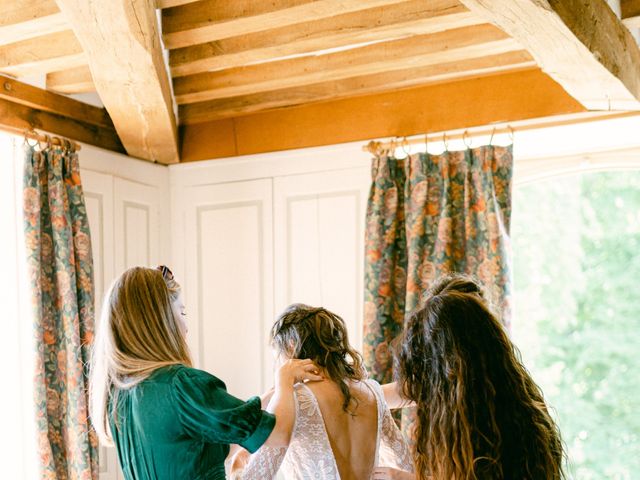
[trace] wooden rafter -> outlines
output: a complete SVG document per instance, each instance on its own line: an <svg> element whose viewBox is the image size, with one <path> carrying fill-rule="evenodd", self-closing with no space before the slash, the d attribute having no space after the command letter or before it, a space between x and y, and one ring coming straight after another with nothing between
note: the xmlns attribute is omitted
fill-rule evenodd
<svg viewBox="0 0 640 480"><path fill-rule="evenodd" d="M36 37L10 44L0 46L0 72L18 77L51 72L77 67L87 63L83 50L72 31L67 30Z"/></svg>
<svg viewBox="0 0 640 480"><path fill-rule="evenodd" d="M480 25L471 27L451 30L430 35L416 36L323 55L297 58L177 78L173 81L176 101L181 104L235 96L286 88L292 88L314 83L332 81L358 76L375 74L397 70L406 70L408 66L419 67L455 61L464 61L474 58L520 50L520 46L501 31L491 25Z"/></svg>
<svg viewBox="0 0 640 480"><path fill-rule="evenodd" d="M19 42L35 37L57 32L68 29L66 22L54 0L4 0L0 7L0 45Z"/></svg>
<svg viewBox="0 0 640 480"><path fill-rule="evenodd" d="M107 112L103 109L92 106L67 97L43 90L7 77L0 76L0 128L21 133L27 130L36 129L111 150L124 153L124 149Z"/></svg>
<svg viewBox="0 0 640 480"><path fill-rule="evenodd" d="M605 0L460 0L469 9L505 31L531 53L544 72L561 84L565 90L590 110L640 110L640 51L632 35L622 24Z"/></svg>
<svg viewBox="0 0 640 480"><path fill-rule="evenodd" d="M375 138L469 128L499 122L511 122L555 115L584 112L584 108L570 96L555 82L538 70L533 70L492 76L415 88L288 108L227 119L182 126L182 161L189 161L324 145Z"/></svg>
<svg viewBox="0 0 640 480"><path fill-rule="evenodd" d="M165 66L160 38L158 31L155 0L142 0L134 2L94 0L57 0L59 6L72 26L85 52L97 91L113 121L127 152L132 156L167 164L179 162L176 125L168 73Z"/></svg>
<svg viewBox="0 0 640 480"><path fill-rule="evenodd" d="M73 69L56 72L48 73L46 77L46 88L59 93L68 94L95 92L95 85L88 66L81 66Z"/></svg>
<svg viewBox="0 0 640 480"><path fill-rule="evenodd" d="M288 89L271 91L184 105L179 108L180 124L189 124L231 117L278 108L386 91L472 77L476 77L504 72L534 68L536 64L526 51L516 51L503 54L486 56L461 62L453 62L388 72L367 76L350 78L338 81L325 82Z"/></svg>
<svg viewBox="0 0 640 480"><path fill-rule="evenodd" d="M302 54L362 43L389 40L420 34L425 34L473 25L479 23L477 16L472 14L456 0L438 0L427 2L423 0L412 0L397 5L379 7L323 19L215 41L172 50L170 54L170 63L173 76L181 76L213 70L235 67L272 60L281 57Z"/></svg>
<svg viewBox="0 0 640 480"><path fill-rule="evenodd" d="M622 20L628 28L640 28L640 0L621 0L621 6Z"/></svg>
<svg viewBox="0 0 640 480"><path fill-rule="evenodd" d="M162 30L165 44L170 49L183 47L257 32L335 16L374 7L400 3L404 0L272 0L268 1L242 0L202 0L197 2L162 10L163 26Z"/></svg>

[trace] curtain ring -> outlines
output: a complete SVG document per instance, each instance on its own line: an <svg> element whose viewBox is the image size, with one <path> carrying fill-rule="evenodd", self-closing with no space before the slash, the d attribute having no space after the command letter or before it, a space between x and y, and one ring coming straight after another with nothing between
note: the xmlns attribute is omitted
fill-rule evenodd
<svg viewBox="0 0 640 480"><path fill-rule="evenodd" d="M445 131L443 134L443 142L445 150L445 152L448 152L448 143L446 133Z"/></svg>
<svg viewBox="0 0 640 480"><path fill-rule="evenodd" d="M404 136L402 142L401 141L401 146L402 150L406 155L408 158L410 155L410 146L406 136ZM407 150L407 147L409 147L409 150Z"/></svg>
<svg viewBox="0 0 640 480"><path fill-rule="evenodd" d="M472 139L468 136L468 132L466 129L463 133L462 140L463 138L463 142L467 148L467 149L471 149L472 145ZM467 143L467 138L469 141L469 143Z"/></svg>
<svg viewBox="0 0 640 480"><path fill-rule="evenodd" d="M37 137L37 134L33 128L26 130L24 134L24 145L26 145L33 149L34 148L39 144ZM29 141L29 135L33 135L35 138L33 140L35 143L32 145Z"/></svg>

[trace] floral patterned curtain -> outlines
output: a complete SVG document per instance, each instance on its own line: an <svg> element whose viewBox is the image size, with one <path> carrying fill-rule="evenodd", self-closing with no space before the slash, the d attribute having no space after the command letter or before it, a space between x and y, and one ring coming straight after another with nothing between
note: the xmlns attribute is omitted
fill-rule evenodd
<svg viewBox="0 0 640 480"><path fill-rule="evenodd" d="M27 145L25 163L23 201L28 268L34 319L34 329L36 349L34 387L38 452L42 479L60 480L75 479L89 480L98 478L97 439L88 421L87 371L94 326L94 293L92 256L89 227L81 182L77 155L68 149L51 146L39 151Z"/></svg>
<svg viewBox="0 0 640 480"><path fill-rule="evenodd" d="M364 357L370 372L380 382L392 381L392 357L390 343L401 333L405 316L419 305L424 291L443 274L455 272L473 275L481 281L493 307L507 327L510 319L509 231L511 210L512 147L485 146L464 151L445 152L440 155L416 154L402 160L383 155L373 159L372 175L373 179L367 211L365 277ZM403 424L410 423L410 417L403 417Z"/></svg>

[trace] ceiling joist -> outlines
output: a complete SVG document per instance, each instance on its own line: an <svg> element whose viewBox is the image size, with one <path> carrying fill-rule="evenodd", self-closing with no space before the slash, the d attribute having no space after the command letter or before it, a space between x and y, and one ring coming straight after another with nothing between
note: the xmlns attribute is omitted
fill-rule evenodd
<svg viewBox="0 0 640 480"><path fill-rule="evenodd" d="M68 25L56 4L54 0L4 0L1 5L0 24L0 45L15 43L35 37L57 32L68 29Z"/></svg>
<svg viewBox="0 0 640 480"><path fill-rule="evenodd" d="M72 31L68 30L32 38L14 43L0 46L0 73L8 74L17 77L27 76L74 68L86 64L86 58L80 44Z"/></svg>
<svg viewBox="0 0 640 480"><path fill-rule="evenodd" d="M515 51L502 54L485 56L461 62L455 62L411 68L371 75L350 78L338 81L324 82L293 88L252 94L184 105L179 108L180 123L184 125L237 116L284 107L311 103L405 88L473 77L484 76L497 73L535 68L536 64L526 51Z"/></svg>
<svg viewBox="0 0 640 480"><path fill-rule="evenodd" d="M182 104L301 86L320 82L333 81L358 76L375 74L397 70L405 70L409 67L420 67L456 61L464 61L474 58L520 50L520 46L501 31L491 25L485 24L427 35L416 36L323 55L302 57L177 78L173 81L176 101Z"/></svg>
<svg viewBox="0 0 640 480"><path fill-rule="evenodd" d="M67 70L48 73L46 76L46 88L52 91L65 94L87 93L96 91L92 76L88 66L82 66Z"/></svg>
<svg viewBox="0 0 640 480"><path fill-rule="evenodd" d="M621 13L623 23L629 28L640 28L640 0L621 0Z"/></svg>
<svg viewBox="0 0 640 480"><path fill-rule="evenodd" d="M225 38L234 37L326 18L370 8L401 3L404 0L276 0L255 2L255 0L202 0L197 2L162 10L162 28L164 41L167 48L172 49L209 42Z"/></svg>
<svg viewBox="0 0 640 480"><path fill-rule="evenodd" d="M369 42L386 41L413 35L422 35L481 23L476 16L472 14L456 0L438 0L427 2L420 0L414 0L389 7L379 7L323 19L200 44L170 51L170 63L173 76L181 76L213 70L235 67L272 60L281 57L304 54Z"/></svg>
<svg viewBox="0 0 640 480"><path fill-rule="evenodd" d="M556 81L571 95L589 110L640 110L640 51L632 35L622 24L605 0L520 0L460 0L469 9L500 28L516 40L531 53L544 72Z"/></svg>
<svg viewBox="0 0 640 480"><path fill-rule="evenodd" d="M72 26L77 37L82 45L98 93L109 114L128 153L132 156L167 164L179 162L176 126L168 74L165 66L157 22L155 0L142 0L134 2L93 0L57 0L58 5Z"/></svg>

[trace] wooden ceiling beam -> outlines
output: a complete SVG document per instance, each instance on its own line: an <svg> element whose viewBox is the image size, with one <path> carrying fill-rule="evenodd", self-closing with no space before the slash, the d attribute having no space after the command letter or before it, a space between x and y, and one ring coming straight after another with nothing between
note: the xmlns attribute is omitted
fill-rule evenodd
<svg viewBox="0 0 640 480"><path fill-rule="evenodd" d="M477 16L472 14L456 0L438 0L427 2L420 0L413 0L390 7L379 7L323 19L215 41L169 51L172 76L183 76L208 71L235 67L272 60L281 57L303 54L361 43L389 40L415 35L432 33L482 23Z"/></svg>
<svg viewBox="0 0 640 480"><path fill-rule="evenodd" d="M0 7L1 12L0 19L0 45L18 42L40 36L65 30L69 27L54 0L4 0Z"/></svg>
<svg viewBox="0 0 640 480"><path fill-rule="evenodd" d="M94 0L57 0L59 6L72 26L84 50L98 94L110 115L127 152L132 156L166 164L179 162L176 124L168 74L163 57L162 44L158 30L155 0L141 0L134 2Z"/></svg>
<svg viewBox="0 0 640 480"><path fill-rule="evenodd" d="M0 73L8 74L17 77L27 76L74 68L86 64L86 58L80 44L71 30L48 34L14 43L0 46Z"/></svg>
<svg viewBox="0 0 640 480"><path fill-rule="evenodd" d="M180 125L198 123L290 106L374 93L447 81L457 81L465 78L483 76L511 71L536 68L535 62L525 50L490 56L486 56L461 62L454 62L400 70L330 82L325 82L288 89L272 91L179 106Z"/></svg>
<svg viewBox="0 0 640 480"><path fill-rule="evenodd" d="M486 24L427 35L406 38L323 55L302 57L214 72L203 73L174 79L174 91L178 104L183 104L301 86L314 83L339 80L356 76L369 75L396 70L405 70L409 65L414 67L446 63L519 50L520 46L501 31L491 25Z"/></svg>
<svg viewBox="0 0 640 480"><path fill-rule="evenodd" d="M559 83L570 94L590 110L640 110L640 50L630 32L622 24L605 0L520 0L460 0L469 9L505 31L531 53L544 72Z"/></svg>
<svg viewBox="0 0 640 480"><path fill-rule="evenodd" d="M500 122L512 122L555 115L585 112L584 108L555 82L538 70L533 70L428 86L276 110L234 118L181 126L182 147L181 156L183 162L316 146L394 136L406 136L468 128Z"/></svg>
<svg viewBox="0 0 640 480"><path fill-rule="evenodd" d="M387 5L398 4L405 0L274 0L266 1L244 0L203 0L196 2L162 10L162 32L166 47L172 49L268 30L331 17L351 12Z"/></svg>
<svg viewBox="0 0 640 480"><path fill-rule="evenodd" d="M157 8L162 9L164 9L179 6L184 5L198 1L199 0L157 0L156 3Z"/></svg>
<svg viewBox="0 0 640 480"><path fill-rule="evenodd" d="M640 28L640 0L621 0L621 15L623 23L630 29L636 28Z"/></svg>
<svg viewBox="0 0 640 480"><path fill-rule="evenodd" d="M84 93L95 92L96 90L89 67L85 66L77 67L73 69L48 73L46 76L46 88L57 93L68 94Z"/></svg>
<svg viewBox="0 0 640 480"><path fill-rule="evenodd" d="M45 132L114 151L124 153L124 149L106 110L57 94L23 83L8 77L0 76L0 128L21 134L28 130L37 129Z"/></svg>
<svg viewBox="0 0 640 480"><path fill-rule="evenodd" d="M114 125L105 109L96 107L62 95L47 91L5 76L0 76L0 98L35 109L63 116L70 117L87 124L114 129Z"/></svg>

